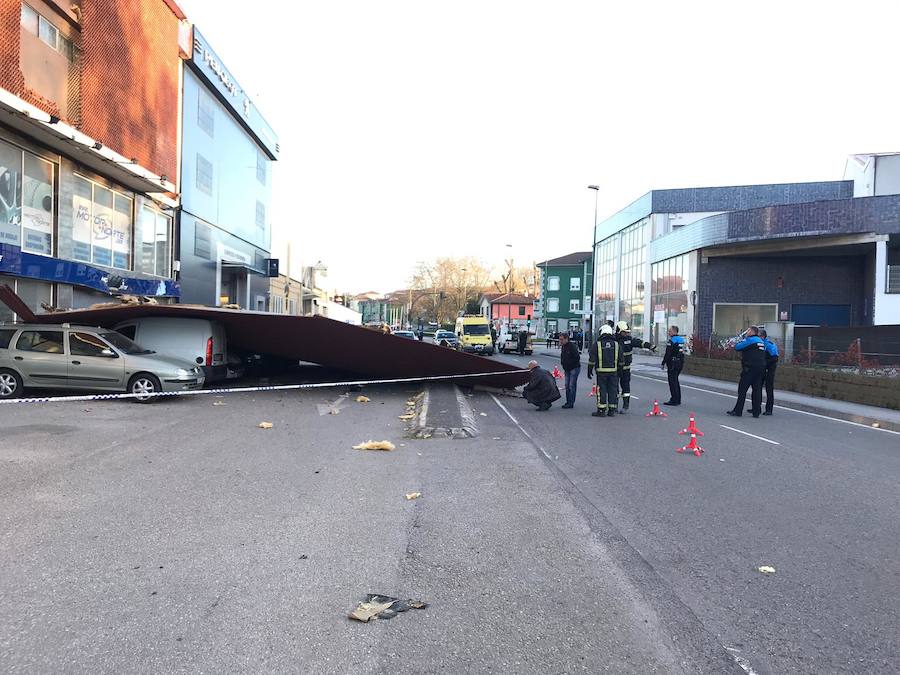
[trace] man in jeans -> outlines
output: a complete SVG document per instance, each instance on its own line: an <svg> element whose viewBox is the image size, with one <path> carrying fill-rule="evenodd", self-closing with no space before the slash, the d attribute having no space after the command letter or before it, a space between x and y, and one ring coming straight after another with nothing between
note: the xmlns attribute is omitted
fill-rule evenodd
<svg viewBox="0 0 900 675"><path fill-rule="evenodd" d="M577 381L581 369L580 354L575 344L569 338L568 334L560 333L561 357L561 364L565 374L565 380L566 402L562 407L564 409L573 409L576 396Z"/></svg>

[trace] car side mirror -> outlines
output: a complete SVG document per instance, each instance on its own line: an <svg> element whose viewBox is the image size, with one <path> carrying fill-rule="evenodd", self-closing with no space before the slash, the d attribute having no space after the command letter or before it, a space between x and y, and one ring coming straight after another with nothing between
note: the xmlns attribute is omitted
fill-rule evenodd
<svg viewBox="0 0 900 675"><path fill-rule="evenodd" d="M101 356L108 358L118 358L118 356L112 349L106 348L101 351Z"/></svg>

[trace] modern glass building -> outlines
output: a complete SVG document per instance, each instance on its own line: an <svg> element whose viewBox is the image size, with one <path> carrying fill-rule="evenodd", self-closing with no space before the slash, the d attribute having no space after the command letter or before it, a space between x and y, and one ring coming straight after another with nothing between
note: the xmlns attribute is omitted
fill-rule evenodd
<svg viewBox="0 0 900 675"><path fill-rule="evenodd" d="M184 67L181 159L180 272L183 302L211 305L238 305L246 309L265 310L267 306L271 229L272 162L278 158L278 141L273 131L199 31L194 26L192 40L193 50Z"/></svg>
<svg viewBox="0 0 900 675"><path fill-rule="evenodd" d="M653 342L662 342L669 326L678 325L682 334L694 331L699 257L696 247L677 250L674 255L666 255L656 242L696 222L710 220L725 213L770 206L847 198L852 196L853 186L851 181L676 189L651 191L597 225L594 244L594 325L598 326L607 321L627 320L634 336ZM748 311L756 317L755 307L743 306L734 310L737 323L744 321ZM722 307L723 316L729 312Z"/></svg>

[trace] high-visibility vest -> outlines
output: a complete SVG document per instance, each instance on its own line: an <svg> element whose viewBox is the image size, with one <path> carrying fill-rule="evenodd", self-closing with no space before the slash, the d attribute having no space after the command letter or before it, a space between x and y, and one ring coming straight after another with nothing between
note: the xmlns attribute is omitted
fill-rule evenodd
<svg viewBox="0 0 900 675"><path fill-rule="evenodd" d="M602 336L595 345L596 353L596 363L593 365L597 373L616 373L619 365L620 349L618 341L612 336Z"/></svg>

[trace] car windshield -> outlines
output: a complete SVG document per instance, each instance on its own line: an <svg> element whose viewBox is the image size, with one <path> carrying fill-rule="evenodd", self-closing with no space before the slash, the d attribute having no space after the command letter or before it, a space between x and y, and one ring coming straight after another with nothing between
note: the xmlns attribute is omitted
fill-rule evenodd
<svg viewBox="0 0 900 675"><path fill-rule="evenodd" d="M467 335L489 335L489 327L484 324L465 324L464 327L464 333Z"/></svg>
<svg viewBox="0 0 900 675"><path fill-rule="evenodd" d="M449 331L439 331L435 334L435 338L437 339L456 338L455 334Z"/></svg>
<svg viewBox="0 0 900 675"><path fill-rule="evenodd" d="M120 351L126 354L131 355L150 354L155 352L143 348L128 338L116 332L100 333L100 337L107 341Z"/></svg>

